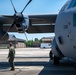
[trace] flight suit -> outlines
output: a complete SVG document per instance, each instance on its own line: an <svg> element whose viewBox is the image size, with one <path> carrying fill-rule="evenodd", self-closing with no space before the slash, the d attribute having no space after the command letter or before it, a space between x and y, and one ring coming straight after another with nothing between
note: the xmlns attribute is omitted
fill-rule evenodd
<svg viewBox="0 0 76 75"><path fill-rule="evenodd" d="M9 62L11 69L11 70L15 70L14 64L15 52L15 48L12 46L10 46L9 49L9 55L8 53Z"/></svg>

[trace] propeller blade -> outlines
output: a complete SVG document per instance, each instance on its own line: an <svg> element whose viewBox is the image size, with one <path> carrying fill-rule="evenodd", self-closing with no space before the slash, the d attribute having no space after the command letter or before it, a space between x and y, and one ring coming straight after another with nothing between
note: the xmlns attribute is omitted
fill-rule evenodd
<svg viewBox="0 0 76 75"><path fill-rule="evenodd" d="M26 37L26 41L28 41L28 40L25 29L24 29L22 25L20 26L22 27L25 37Z"/></svg>
<svg viewBox="0 0 76 75"><path fill-rule="evenodd" d="M15 23L15 21L14 21L9 30L13 27L14 27Z"/></svg>
<svg viewBox="0 0 76 75"><path fill-rule="evenodd" d="M17 12L13 4L12 0L10 0L13 7L15 13L17 13Z"/></svg>
<svg viewBox="0 0 76 75"><path fill-rule="evenodd" d="M14 23L10 26L5 34L1 39L3 39L11 28L13 27L15 22L12 22Z"/></svg>
<svg viewBox="0 0 76 75"><path fill-rule="evenodd" d="M25 9L29 4L32 0L29 0L29 1L24 8L21 13L22 14Z"/></svg>
<svg viewBox="0 0 76 75"><path fill-rule="evenodd" d="M25 31L23 27L22 27L24 34L26 38L26 41L28 41L28 39Z"/></svg>
<svg viewBox="0 0 76 75"><path fill-rule="evenodd" d="M25 38L26 36L26 41L28 41L28 39L26 33L27 32L24 32Z"/></svg>

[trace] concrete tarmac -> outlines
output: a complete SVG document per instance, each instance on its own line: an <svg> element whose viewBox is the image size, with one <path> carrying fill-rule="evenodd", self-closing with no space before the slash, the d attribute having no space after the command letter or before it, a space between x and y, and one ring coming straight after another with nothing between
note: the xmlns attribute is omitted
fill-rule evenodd
<svg viewBox="0 0 76 75"><path fill-rule="evenodd" d="M50 60L49 55L49 53L51 49L47 49L33 48L19 48L21 49L16 49L16 54L14 62L15 64L15 71L10 71L10 68L7 57L8 55L8 49L0 49L0 75L76 75L76 63L72 62L71 62L66 58L62 60L61 60L59 65L53 65L52 60Z"/></svg>

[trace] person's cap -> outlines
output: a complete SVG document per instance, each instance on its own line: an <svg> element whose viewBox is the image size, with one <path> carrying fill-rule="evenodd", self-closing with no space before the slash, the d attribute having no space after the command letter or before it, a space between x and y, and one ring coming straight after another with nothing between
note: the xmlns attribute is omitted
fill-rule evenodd
<svg viewBox="0 0 76 75"><path fill-rule="evenodd" d="M12 43L9 43L9 45L12 45Z"/></svg>

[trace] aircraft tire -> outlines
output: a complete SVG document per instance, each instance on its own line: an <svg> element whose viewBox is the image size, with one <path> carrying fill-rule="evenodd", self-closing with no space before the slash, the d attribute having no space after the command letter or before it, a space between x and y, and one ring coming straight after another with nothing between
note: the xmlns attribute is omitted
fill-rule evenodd
<svg viewBox="0 0 76 75"><path fill-rule="evenodd" d="M51 59L52 61L53 57L52 49L49 54L50 59Z"/></svg>
<svg viewBox="0 0 76 75"><path fill-rule="evenodd" d="M59 62L60 58L58 56L57 58L54 54L53 59L53 64L58 65L56 64L60 64L60 60Z"/></svg>

